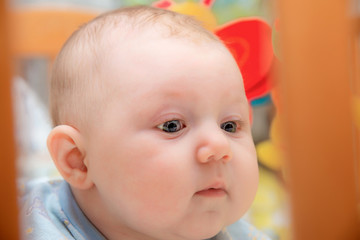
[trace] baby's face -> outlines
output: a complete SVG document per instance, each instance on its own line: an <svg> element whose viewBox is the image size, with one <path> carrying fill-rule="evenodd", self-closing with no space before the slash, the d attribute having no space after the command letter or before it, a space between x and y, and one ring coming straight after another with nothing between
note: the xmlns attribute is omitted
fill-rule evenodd
<svg viewBox="0 0 360 240"><path fill-rule="evenodd" d="M128 47L114 49L102 71L103 82L109 90L109 100L102 113L102 121L94 124L87 143L87 156L89 163L89 172L98 190L104 205L99 207L107 209L102 214L107 214L113 223L123 227L130 235L135 233L144 235L139 239L146 239L150 236L155 239L202 239L211 237L228 225L240 218L249 207L256 193L258 177L256 155L250 131L248 104L244 92L241 75L230 54L218 43L203 43L198 45L179 39L164 39L158 38L153 41L132 42Z"/></svg>

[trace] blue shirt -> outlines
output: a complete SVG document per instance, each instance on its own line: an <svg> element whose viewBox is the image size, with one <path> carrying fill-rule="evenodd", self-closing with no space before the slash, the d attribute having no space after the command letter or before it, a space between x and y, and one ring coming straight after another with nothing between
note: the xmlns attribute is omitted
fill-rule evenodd
<svg viewBox="0 0 360 240"><path fill-rule="evenodd" d="M24 240L104 240L106 239L87 218L79 207L72 194L69 184L63 180L43 181L39 180L20 187L20 197L21 235ZM216 235L210 240L271 240L255 228L243 220L239 220Z"/></svg>

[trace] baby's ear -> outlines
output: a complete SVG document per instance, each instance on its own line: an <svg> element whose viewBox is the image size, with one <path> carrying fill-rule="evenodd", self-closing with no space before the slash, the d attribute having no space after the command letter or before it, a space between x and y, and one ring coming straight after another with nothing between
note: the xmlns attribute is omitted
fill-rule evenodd
<svg viewBox="0 0 360 240"><path fill-rule="evenodd" d="M50 133L48 137L47 142L48 149L53 160L58 170L63 177L72 187L84 190L92 187L93 183L89 175L85 160L85 151L83 143L82 136L78 130L70 126L66 125L59 125L54 128Z"/></svg>

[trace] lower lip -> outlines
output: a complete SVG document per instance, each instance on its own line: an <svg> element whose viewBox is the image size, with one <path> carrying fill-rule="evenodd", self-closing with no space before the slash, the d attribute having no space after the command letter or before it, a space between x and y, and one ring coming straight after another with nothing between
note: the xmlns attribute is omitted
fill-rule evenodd
<svg viewBox="0 0 360 240"><path fill-rule="evenodd" d="M222 197L226 195L226 194L225 190L221 189L206 189L208 190L204 190L197 192L196 191L196 195L207 197Z"/></svg>

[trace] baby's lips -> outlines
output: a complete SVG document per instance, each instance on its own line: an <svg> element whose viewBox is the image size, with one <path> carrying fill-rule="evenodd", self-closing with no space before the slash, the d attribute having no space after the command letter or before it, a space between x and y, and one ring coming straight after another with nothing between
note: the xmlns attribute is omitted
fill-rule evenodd
<svg viewBox="0 0 360 240"><path fill-rule="evenodd" d="M195 193L197 195L207 197L219 197L227 195L227 191L224 182L218 181L217 181L200 190Z"/></svg>

